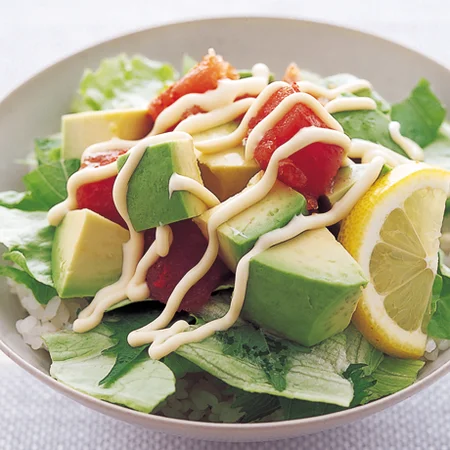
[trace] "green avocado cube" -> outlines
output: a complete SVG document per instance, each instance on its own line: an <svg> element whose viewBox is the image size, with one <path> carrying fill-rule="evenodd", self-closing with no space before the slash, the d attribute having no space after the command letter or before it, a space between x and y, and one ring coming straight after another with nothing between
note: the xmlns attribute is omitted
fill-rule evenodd
<svg viewBox="0 0 450 450"><path fill-rule="evenodd" d="M56 290L61 298L86 297L92 297L102 288L117 281L121 277L123 253L122 246L129 238L129 232L119 225L87 209L70 211L56 229L52 250L52 275Z"/></svg>
<svg viewBox="0 0 450 450"><path fill-rule="evenodd" d="M253 257L250 262L248 283L244 307L244 316L261 327L275 334L307 346L312 346L345 329L349 324L361 293L367 282L361 268L344 248L325 227L324 228L305 232L290 240L275 246Z"/></svg>
<svg viewBox="0 0 450 450"><path fill-rule="evenodd" d="M218 197L221 202L240 192L244 189L249 181L260 169L259 165L255 159L246 160L244 155L245 151L243 144L220 152L209 154L197 151L198 162L202 178L206 187ZM238 126L238 121L233 121L226 124L215 127L193 135L194 145L205 140L215 139L231 134Z"/></svg>
<svg viewBox="0 0 450 450"><path fill-rule="evenodd" d="M138 232L194 217L203 213L207 208L204 202L188 191L174 191L170 197L169 190L169 183L171 176L175 173L191 178L198 182L203 184L196 158L192 138L184 138L149 146L145 151L142 158L131 177L128 185L127 200L128 211L132 225ZM119 172L128 158L128 153L118 159Z"/></svg>
<svg viewBox="0 0 450 450"><path fill-rule="evenodd" d="M89 111L75 114L69 114L62 116L62 155L64 159L81 158L85 149L91 145L109 140L113 138L118 138L128 140L136 140L145 137L150 131L152 126L152 122L148 115L147 109L125 109L123 110Z"/></svg>
<svg viewBox="0 0 450 450"><path fill-rule="evenodd" d="M275 229L283 227L295 216L306 212L306 200L301 194L279 181L277 181L266 197L220 226L217 230L220 249L220 256L231 270L235 271L237 264L242 257L252 249L259 237ZM208 237L207 224L211 214L217 209L213 208L194 219L205 236Z"/></svg>
<svg viewBox="0 0 450 450"><path fill-rule="evenodd" d="M333 181L333 185L331 191L326 196L329 202L329 206L333 206L338 201L343 198L353 185L364 177L370 167L370 164L352 164L341 168L340 168ZM387 173L392 170L389 166L383 164L379 177L383 176Z"/></svg>

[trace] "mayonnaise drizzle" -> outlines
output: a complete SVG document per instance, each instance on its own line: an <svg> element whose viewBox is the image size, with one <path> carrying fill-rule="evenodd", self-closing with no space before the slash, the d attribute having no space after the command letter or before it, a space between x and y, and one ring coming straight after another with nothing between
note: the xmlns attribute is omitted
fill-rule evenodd
<svg viewBox="0 0 450 450"><path fill-rule="evenodd" d="M205 130L208 130L231 121L246 113L255 101L255 98L244 98L222 108L205 113L201 113L190 116L179 123L175 130L176 131L184 131L190 134L195 134Z"/></svg>
<svg viewBox="0 0 450 450"><path fill-rule="evenodd" d="M196 143L196 148L203 153L214 153L219 152L241 145L243 140L247 134L250 120L256 115L260 109L276 91L283 87L289 87L288 83L282 81L278 81L270 84L263 90L250 107L240 123L237 129L225 136L219 138L215 138L199 142Z"/></svg>
<svg viewBox="0 0 450 450"><path fill-rule="evenodd" d="M123 245L123 258L122 275L117 282L98 291L90 305L81 312L78 319L74 322L73 329L77 332L85 332L90 330L100 323L106 310L115 304L127 298L127 294L131 294L134 300L144 300L147 296L141 298L145 292L142 286L142 274L145 267L155 261L157 244L149 249L137 275L137 269L144 252L144 234L135 231L128 213L127 200L128 184L130 179L143 156L148 146L155 145L173 140L192 140L191 136L183 132L174 132L145 138L131 148L128 153L128 159L118 174L113 189L113 197L114 203L119 213L126 223L130 232L130 240Z"/></svg>
<svg viewBox="0 0 450 450"><path fill-rule="evenodd" d="M217 88L201 94L195 93L185 95L161 112L157 118L150 134L155 135L160 134L174 125L179 122L184 113L195 105L204 111L209 112L226 106L231 104L238 98L246 95L254 97L258 96L268 84L270 72L267 66L263 64L256 64L252 69L252 77L237 80L223 79L219 80Z"/></svg>
<svg viewBox="0 0 450 450"><path fill-rule="evenodd" d="M424 161L424 153L421 147L417 143L410 139L402 135L400 131L400 123L396 121L392 121L389 125L389 129L390 135L392 139L411 159L419 161Z"/></svg>
<svg viewBox="0 0 450 450"><path fill-rule="evenodd" d="M191 178L175 173L174 172L169 181L169 199L172 195L174 191L187 191L191 193L201 200L206 204L208 208L212 208L220 203L220 200L210 191L203 185L197 181Z"/></svg>
<svg viewBox="0 0 450 450"><path fill-rule="evenodd" d="M160 257L165 257L169 252L173 239L172 231L169 225L156 227L155 240L151 245L137 265L136 270L132 278L129 282L126 288L126 295L131 302L146 300L150 295L150 290L146 282L147 271L155 264Z"/></svg>
<svg viewBox="0 0 450 450"><path fill-rule="evenodd" d="M332 100L336 98L345 93L352 93L357 92L364 89L370 89L373 87L369 81L361 79L359 79L343 84L335 88L331 89L318 85L309 81L300 81L296 83L301 91L307 93L317 98L324 98L328 100Z"/></svg>
<svg viewBox="0 0 450 450"><path fill-rule="evenodd" d="M147 326L130 334L128 339L131 346L138 346L146 343L153 342L149 351L152 358L158 359L175 350L187 337L173 336L166 341L161 339L160 331L167 337L167 330L160 330L168 326L178 309L183 298L192 286L206 274L217 257L219 246L217 228L225 222L264 198L272 188L277 178L279 162L292 154L313 143L320 142L338 145L347 150L350 146L350 139L340 131L325 128L309 127L301 130L291 139L276 150L270 159L269 164L260 181L221 205L217 209L208 220L208 233L209 239L207 248L200 262L183 277L171 294L163 311L160 316ZM233 324L240 312L243 300L239 293L245 293L248 270L244 274L236 285L232 303L237 306L230 306L231 313L227 317L231 320L226 322L226 329ZM207 326L207 335L214 334L214 326ZM204 337L202 327L192 333ZM215 332L225 328L216 329Z"/></svg>
<svg viewBox="0 0 450 450"><path fill-rule="evenodd" d="M376 103L371 99L365 97L354 99L353 98L337 99L338 96L344 93L349 93L356 92L362 89L371 88L371 84L365 80L356 80L333 89L328 89L306 81L297 83L302 92L290 95L289 99L295 95L298 103L302 102L297 95L302 94L309 94L315 97L321 97L331 100L329 108L340 108L330 112L347 110L364 109L376 109ZM223 151L240 145L247 135L250 120L257 115L258 112L274 93L283 88L290 87L288 83L281 81L270 83L258 97L248 110L237 129L228 135L196 143L196 148L203 153L214 153ZM330 128L343 130L336 120L324 111L314 104L315 112L320 111L320 117ZM291 107L295 105L295 101L291 99L287 104ZM307 101L311 106L312 102L310 98ZM279 117L278 121L283 117L280 112ZM286 108L284 115L288 110ZM276 122L272 122L274 126Z"/></svg>
<svg viewBox="0 0 450 450"><path fill-rule="evenodd" d="M378 157L382 157L388 165L394 167L403 164L411 162L409 159L384 146L366 140L358 139L352 139L351 146L347 156L351 158L361 159L361 163L367 163Z"/></svg>
<svg viewBox="0 0 450 450"><path fill-rule="evenodd" d="M253 159L255 150L258 144L264 136L266 132L274 127L296 104L301 103L311 109L328 127L343 134L343 130L341 126L324 108L320 103L320 102L310 95L303 93L296 93L290 95L281 101L274 110L269 113L262 121L257 124L248 137L245 149L245 159L249 160Z"/></svg>
<svg viewBox="0 0 450 450"><path fill-rule="evenodd" d="M329 114L346 111L365 110L376 110L377 106L376 102L372 99L368 97L341 97L332 100L325 104L325 108Z"/></svg>
<svg viewBox="0 0 450 450"><path fill-rule="evenodd" d="M69 211L77 209L77 201L76 197L77 191L82 185L103 180L117 175L118 170L116 162L107 165L94 168L87 167L74 173L68 180L67 185L68 196L64 201L56 205L49 210L47 218L51 226L57 226ZM82 159L89 155L100 152L104 152L112 150L122 149L126 150L131 148L137 141L122 140L115 138L109 141L93 145L87 148L83 154Z"/></svg>

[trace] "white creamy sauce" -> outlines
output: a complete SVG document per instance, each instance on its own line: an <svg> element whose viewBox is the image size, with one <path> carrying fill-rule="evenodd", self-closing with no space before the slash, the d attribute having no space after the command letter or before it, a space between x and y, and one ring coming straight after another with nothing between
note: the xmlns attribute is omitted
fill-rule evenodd
<svg viewBox="0 0 450 450"><path fill-rule="evenodd" d="M87 167L74 173L69 179L67 183L67 190L68 194L67 199L51 208L48 213L47 218L51 226L57 226L69 211L77 209L77 201L76 197L77 191L82 185L103 180L115 176L118 172L117 163L115 162L107 165L94 168ZM121 149L128 150L138 141L131 141L118 139L114 138L109 141L92 145L86 149L82 156L82 160L88 156L97 153Z"/></svg>
<svg viewBox="0 0 450 450"><path fill-rule="evenodd" d="M251 105L237 129L229 135L196 143L196 148L203 153L214 153L223 151L240 145L247 135L250 120L255 116L261 108L278 89L289 87L289 83L281 81L277 81L270 84L257 98L255 102ZM371 84L365 80L355 80L355 81L345 84L337 88L328 89L306 81L296 83L302 92L297 94L293 94L286 98L305 93L317 98L321 97L329 100L332 105L328 108L340 108L332 112L348 110L363 109L376 109L376 104L373 100L368 98L347 99L337 99L338 96L344 93L349 93L356 92L362 89L371 88ZM313 112L320 111L320 118L329 126L334 129L342 129L337 121L330 116L327 112L317 107ZM284 113L281 117L288 112L287 108ZM312 100L306 100L311 104ZM296 102L301 103L301 99Z"/></svg>
<svg viewBox="0 0 450 450"><path fill-rule="evenodd" d="M400 131L400 123L396 121L392 121L389 125L389 129L390 135L392 139L411 159L419 161L424 161L424 153L421 147L417 143L410 139L402 135Z"/></svg>
<svg viewBox="0 0 450 450"><path fill-rule="evenodd" d="M376 110L377 106L376 102L372 99L368 97L341 97L332 100L325 104L325 109L331 114L339 112L347 111L364 110Z"/></svg>
<svg viewBox="0 0 450 450"><path fill-rule="evenodd" d="M180 122L175 129L175 131L184 131L190 134L195 134L205 130L208 130L232 121L245 114L255 101L255 98L244 98L224 107L209 112L192 115Z"/></svg>
<svg viewBox="0 0 450 450"><path fill-rule="evenodd" d="M361 79L357 79L357 80L346 83L338 87L331 89L326 88L318 85L309 81L302 81L296 82L302 92L308 93L316 98L324 98L328 100L332 100L336 98L345 93L352 93L357 92L364 89L372 89L372 85L369 81Z"/></svg>
<svg viewBox="0 0 450 450"><path fill-rule="evenodd" d="M282 81L278 81L270 84L263 90L250 107L240 123L237 129L228 135L196 143L196 148L203 153L214 153L219 152L241 145L247 134L250 120L257 114L260 109L269 99L275 92L284 87L289 87L288 83Z"/></svg>
<svg viewBox="0 0 450 450"><path fill-rule="evenodd" d="M367 163L378 157L382 157L388 165L394 167L403 164L412 162L409 159L384 146L368 141L360 139L352 139L352 144L347 156L351 158L361 159L361 163Z"/></svg>
<svg viewBox="0 0 450 450"><path fill-rule="evenodd" d="M263 64L256 64L252 70L253 76L246 78L236 80L224 79L219 80L217 88L201 94L196 93L188 94L180 98L174 103L162 111L157 118L150 134L155 135L160 134L179 122L185 112L195 106L199 107L203 111L209 112L232 104L237 98L248 95L248 96L255 97L261 93L268 84L270 73L268 67Z"/></svg>
<svg viewBox="0 0 450 450"><path fill-rule="evenodd" d="M174 351L183 344L201 341L216 332L230 328L239 317L245 298L251 258L273 246L289 240L305 231L332 225L346 217L355 204L376 180L384 163L394 166L411 161L380 145L358 139L351 140L344 134L341 125L329 114L333 112L376 108L375 102L369 98L338 97L344 93L350 93L372 87L367 80L358 80L330 90L303 80L297 84L302 92L288 96L251 131L245 143L245 158L251 159L257 146L267 131L274 127L296 104L301 103L312 110L329 128L310 127L302 129L274 152L265 171L257 177L245 190L221 204L208 220L208 246L200 262L184 276L172 292L164 309L158 318L148 325L131 333L128 338L130 345L137 346L150 343L149 355L157 360ZM122 141L116 139L89 147L83 156L98 152L116 149L127 149L129 157L118 174L116 162L102 167L82 169L68 180L68 199L49 211L48 218L52 225L58 225L67 212L76 208L76 191L82 185L117 175L113 190L113 198L117 209L130 230L130 240L124 244L122 275L117 282L100 290L90 305L82 311L73 326L76 332L88 331L100 323L106 309L123 300L140 301L149 297L150 292L145 280L148 270L158 259L168 254L173 238L171 229L168 225L157 227L155 240L144 255L144 233L134 231L127 209L127 194L129 181L148 146L179 139L192 139L186 132L195 133L224 124L244 114L239 127L230 135L197 143L195 148L204 153L219 152L241 144L247 136L250 121L277 90L291 85L281 81L268 84L269 70L263 63L253 66L253 77L239 80L220 79L217 89L201 94L190 94L183 96L159 115L149 136L140 141ZM352 164L351 157L370 163L368 171L331 210L325 213L294 217L288 225L261 236L252 250L239 261L236 272L236 283L229 311L225 316L187 332L190 324L180 320L167 329L188 290L207 273L218 256L219 244L216 228L261 200L269 193L276 181L280 161L316 142L338 145L345 150L343 165ZM187 191L198 197L210 208L220 203L216 196L197 181L174 173L169 180L169 193ZM422 156L412 142L400 134L399 126L392 122L389 128L393 140L413 159ZM183 114L196 105L205 112L187 118L180 122ZM180 121L174 133L159 134ZM244 95L258 97L234 101ZM316 98L326 99L325 108Z"/></svg>
<svg viewBox="0 0 450 450"><path fill-rule="evenodd" d="M133 302L145 300L150 297L150 290L146 282L147 271L155 264L160 257L164 257L168 255L173 239L172 231L169 225L156 227L155 240L139 262L132 278L129 282L126 288L126 297Z"/></svg>
<svg viewBox="0 0 450 450"><path fill-rule="evenodd" d="M330 128L337 131L341 134L343 134L343 130L341 126L324 108L320 103L320 102L310 95L305 93L296 93L290 95L281 101L274 110L267 115L262 121L257 124L248 137L245 149L245 159L249 160L253 159L255 150L258 144L264 136L266 132L274 127L296 104L301 103L310 109ZM319 138L316 142L322 142Z"/></svg>
<svg viewBox="0 0 450 450"><path fill-rule="evenodd" d="M206 204L208 208L211 208L219 204L220 204L220 200L210 191L207 188L197 181L191 178L175 173L170 177L169 183L169 199L172 195L174 191L188 191L197 197L201 200Z"/></svg>

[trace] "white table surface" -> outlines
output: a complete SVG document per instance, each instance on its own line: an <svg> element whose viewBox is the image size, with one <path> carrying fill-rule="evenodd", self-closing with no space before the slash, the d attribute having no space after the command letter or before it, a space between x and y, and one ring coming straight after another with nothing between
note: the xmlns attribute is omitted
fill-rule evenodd
<svg viewBox="0 0 450 450"><path fill-rule="evenodd" d="M161 23L203 17L242 15L272 15L313 19L351 26L384 36L417 49L450 67L450 0L324 0L320 1L290 0L227 0L223 2L212 0L130 0L126 2L111 0L0 0L0 98L35 72L66 55L99 41L137 29ZM261 444L222 444L191 441L150 432L121 423L88 410L56 394L33 379L0 354L0 450L60 450L190 449L347 449L450 449L450 377L445 378L427 391L389 410L355 424L320 434L292 440Z"/></svg>

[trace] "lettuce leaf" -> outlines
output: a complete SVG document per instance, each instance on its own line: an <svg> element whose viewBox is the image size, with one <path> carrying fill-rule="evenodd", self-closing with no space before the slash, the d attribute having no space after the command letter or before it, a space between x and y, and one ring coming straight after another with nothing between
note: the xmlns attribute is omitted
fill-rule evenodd
<svg viewBox="0 0 450 450"><path fill-rule="evenodd" d="M354 93L355 96L362 97L367 97L371 98L375 101L377 105L377 109L381 111L382 113L389 114L391 109L391 105L373 89L363 89ZM323 84L328 88L333 88L355 81L360 79L354 75L346 73L340 73L328 77L323 80Z"/></svg>
<svg viewBox="0 0 450 450"><path fill-rule="evenodd" d="M49 209L67 198L67 182L70 176L78 170L81 162L77 159L71 159L69 160L61 160L42 165L25 175L23 179L25 185L32 199L37 199Z"/></svg>
<svg viewBox="0 0 450 450"><path fill-rule="evenodd" d="M234 400L232 406L234 409L238 410L243 414L239 420L240 423L247 423L256 422L270 415L281 408L280 402L284 400L288 401L290 400L266 394L254 394L235 388L231 388L229 391L234 394Z"/></svg>
<svg viewBox="0 0 450 450"><path fill-rule="evenodd" d="M432 143L425 147L424 152L425 160L428 164L438 166L450 170L450 138L445 132L443 127L440 129L444 131L439 132L436 138Z"/></svg>
<svg viewBox="0 0 450 450"><path fill-rule="evenodd" d="M424 366L425 362L417 360L408 360L395 358L386 356L372 375L376 382L373 386L369 388L369 394L362 402L362 404L390 395L403 389L413 384L416 380L420 369Z"/></svg>
<svg viewBox="0 0 450 450"><path fill-rule="evenodd" d="M15 209L19 209L23 211L44 211L49 210L44 202L40 202L38 198L34 198L30 192L5 191L0 193L0 205L6 208Z"/></svg>
<svg viewBox="0 0 450 450"><path fill-rule="evenodd" d="M370 393L369 388L373 386L375 381L372 375L382 362L384 357L383 353L375 349L352 324L342 333L346 339L346 354L349 365L343 375L347 379L351 382L353 389L353 398L348 406L353 407L359 405ZM322 402L315 402L291 399L280 399L280 404L283 411L283 415L286 420L297 419L327 414L345 409L343 406L327 404Z"/></svg>
<svg viewBox="0 0 450 450"><path fill-rule="evenodd" d="M39 165L43 164L47 164L61 160L61 148L62 146L61 135L62 134L58 133L45 138L38 138L34 140L34 146L35 156L37 161Z"/></svg>
<svg viewBox="0 0 450 450"><path fill-rule="evenodd" d="M111 348L115 343L107 326L101 325L94 330L83 334L66 331L44 335L44 340L49 350L53 362L50 369L51 376L69 387L99 399L118 404L146 413L150 413L164 400L175 392L175 378L171 371L163 363L151 359L146 355L137 360L134 365L115 382L106 386L99 384L113 368L116 358L111 355L104 355L105 349Z"/></svg>
<svg viewBox="0 0 450 450"><path fill-rule="evenodd" d="M46 285L38 281L28 273L22 270L9 266L0 266L0 276L8 277L13 280L17 283L25 285L29 289L31 290L34 296L39 303L46 305L51 299L57 295L56 290L52 287Z"/></svg>
<svg viewBox="0 0 450 450"><path fill-rule="evenodd" d="M282 410L284 419L289 420L312 417L329 414L347 409L341 406L315 402L309 402L301 400L280 399L279 399ZM369 390L376 382L372 375L365 375L363 364L352 364L344 373L344 377L350 380L353 384L354 394L352 401L349 407L354 407L359 405L370 394Z"/></svg>
<svg viewBox="0 0 450 450"><path fill-rule="evenodd" d="M373 142L384 146L406 157L407 156L403 149L394 142L390 136L389 129L390 118L378 109L374 110L345 111L334 113L333 116L341 125L348 136L353 139L357 138Z"/></svg>
<svg viewBox="0 0 450 450"><path fill-rule="evenodd" d="M129 57L123 53L115 57L103 59L96 71L86 69L81 80L77 95L72 105L72 112L80 112L92 110L120 109L125 108L145 108L153 97L178 77L174 68L169 64L150 60L140 55Z"/></svg>
<svg viewBox="0 0 450 450"><path fill-rule="evenodd" d="M22 193L14 191L8 191L0 193L0 205L6 208L17 209L24 211L47 211L56 204L64 200L67 196L67 182L70 176L78 170L80 166L80 161L76 159L54 161L47 164L42 163L34 170L25 175L23 179L27 191Z"/></svg>
<svg viewBox="0 0 450 450"><path fill-rule="evenodd" d="M54 233L54 228L48 225L46 212L30 212L0 207L0 242L8 248L7 252L3 254L4 259L12 261L16 264L25 272L39 282L45 285L53 287L53 283L51 269L51 252Z"/></svg>
<svg viewBox="0 0 450 450"><path fill-rule="evenodd" d="M433 286L432 305L432 315L427 328L428 335L434 338L445 339L450 339L450 269L443 262L442 255L439 255L439 259L437 275Z"/></svg>
<svg viewBox="0 0 450 450"><path fill-rule="evenodd" d="M135 363L149 345L144 345L137 347L131 347L128 343L128 335L133 331L146 325L155 319L161 312L157 310L149 310L146 305L136 304L127 308L123 308L119 314L108 314L103 323L106 325L111 332L111 336L115 343L110 348L103 350L102 355L115 356L115 363L111 370L100 382L100 385L109 386L115 382L125 374Z"/></svg>
<svg viewBox="0 0 450 450"><path fill-rule="evenodd" d="M391 113L392 120L397 121L401 124L401 131L403 135L408 137L413 140L422 147L427 146L435 140L446 115L446 110L431 89L430 84L426 79L421 79L412 91L408 98L401 102L393 105Z"/></svg>
<svg viewBox="0 0 450 450"><path fill-rule="evenodd" d="M403 150L393 141L390 135L388 127L391 120L389 116L390 108L389 103L380 96L375 90L363 89L353 94L346 94L350 96L370 97L377 103L377 110L367 110L345 111L334 113L333 116L341 125L348 136L353 139L356 138L365 140L380 144L404 156L407 156ZM326 78L321 82L328 88L336 87L359 79L353 75L344 73L335 75Z"/></svg>
<svg viewBox="0 0 450 450"><path fill-rule="evenodd" d="M201 342L184 345L177 350L177 354L187 359L231 386L250 392L342 405L348 407L353 397L352 383L341 375L349 366L346 355L346 338L343 332L312 348L309 353L305 353L305 347L287 341L275 340L274 344L282 347L281 351L271 351L267 366L260 361L260 348L255 349L246 345L246 327L252 327L240 319L236 326L230 330L229 339L234 347L241 345L241 350L230 352L224 343L225 337L215 335ZM229 305L218 300L216 296L198 315L205 320L223 316ZM285 377L285 388L280 390L272 384L275 377ZM288 369L284 375L279 369L280 365ZM274 372L269 379L267 372L269 367Z"/></svg>

